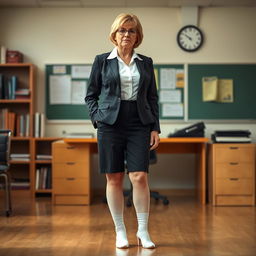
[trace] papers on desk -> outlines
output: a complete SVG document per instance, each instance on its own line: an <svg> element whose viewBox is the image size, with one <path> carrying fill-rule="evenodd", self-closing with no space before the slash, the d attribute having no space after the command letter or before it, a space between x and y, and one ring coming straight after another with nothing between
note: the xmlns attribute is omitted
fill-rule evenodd
<svg viewBox="0 0 256 256"><path fill-rule="evenodd" d="M71 133L64 133L64 137L69 138L94 138L94 133L86 133L78 132L75 132Z"/></svg>
<svg viewBox="0 0 256 256"><path fill-rule="evenodd" d="M250 136L251 134L252 133L248 130L216 130L211 136L212 139L214 143L249 143L252 141Z"/></svg>

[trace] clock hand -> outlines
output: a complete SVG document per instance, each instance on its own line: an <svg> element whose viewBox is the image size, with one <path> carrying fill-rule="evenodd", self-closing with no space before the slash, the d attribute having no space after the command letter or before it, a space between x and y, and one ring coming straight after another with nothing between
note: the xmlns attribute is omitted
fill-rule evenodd
<svg viewBox="0 0 256 256"><path fill-rule="evenodd" d="M191 42L192 38L185 34L185 35Z"/></svg>

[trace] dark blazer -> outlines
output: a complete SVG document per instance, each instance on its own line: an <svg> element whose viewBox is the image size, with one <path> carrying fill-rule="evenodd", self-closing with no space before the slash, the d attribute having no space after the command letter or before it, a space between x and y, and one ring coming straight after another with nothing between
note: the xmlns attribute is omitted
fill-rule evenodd
<svg viewBox="0 0 256 256"><path fill-rule="evenodd" d="M94 127L97 128L97 120L111 125L114 124L117 118L120 106L121 98L121 91L119 71L118 62L117 58L111 59L107 59L110 53L110 52L96 56L92 68L88 84L87 95L86 93L85 101L89 109L89 114ZM137 99L137 106L138 112L141 122L145 125L151 124L151 129L159 132L160 134L159 115L158 98L155 80L153 64L152 59L142 55L138 55L142 60L134 58L140 74L140 78Z"/></svg>

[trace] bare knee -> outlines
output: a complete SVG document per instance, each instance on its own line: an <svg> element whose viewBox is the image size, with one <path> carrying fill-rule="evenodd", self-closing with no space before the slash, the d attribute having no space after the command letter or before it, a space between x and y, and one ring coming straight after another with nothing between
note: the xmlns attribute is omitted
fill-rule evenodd
<svg viewBox="0 0 256 256"><path fill-rule="evenodd" d="M106 174L107 184L109 186L114 186L119 187L117 186L122 186L123 183L124 173L113 173L109 174Z"/></svg>
<svg viewBox="0 0 256 256"><path fill-rule="evenodd" d="M147 186L148 184L147 173L145 172L130 172L129 175L131 181L134 187L135 186Z"/></svg>

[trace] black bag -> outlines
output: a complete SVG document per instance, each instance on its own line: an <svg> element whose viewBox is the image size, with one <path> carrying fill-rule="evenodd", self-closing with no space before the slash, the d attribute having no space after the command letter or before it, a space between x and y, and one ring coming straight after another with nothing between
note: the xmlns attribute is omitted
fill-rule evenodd
<svg viewBox="0 0 256 256"><path fill-rule="evenodd" d="M205 137L205 131L204 133L205 125L203 122L199 122L192 125L176 131L173 133L171 133L167 136L170 137Z"/></svg>

